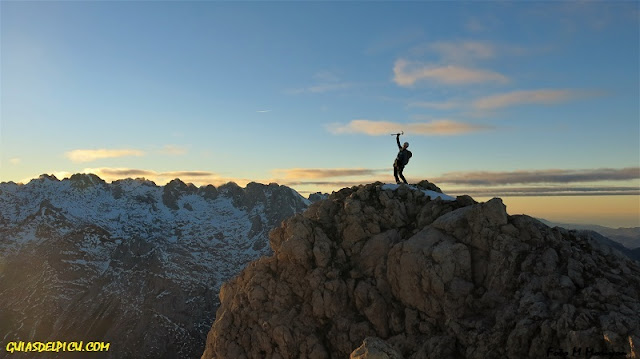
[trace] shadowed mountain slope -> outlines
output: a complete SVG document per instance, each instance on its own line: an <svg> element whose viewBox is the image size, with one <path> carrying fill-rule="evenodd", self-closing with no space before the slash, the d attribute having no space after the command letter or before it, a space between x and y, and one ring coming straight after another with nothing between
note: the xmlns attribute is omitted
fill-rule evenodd
<svg viewBox="0 0 640 359"><path fill-rule="evenodd" d="M200 355L218 305L218 291L222 283L239 272L248 262L271 252L268 243L268 232L283 220L306 208L309 202L289 187L249 183L244 189L233 183L220 186L196 187L175 179L163 187L143 179L128 179L106 183L95 175L78 174L61 181L51 176L43 176L25 185L0 183L0 338L3 344L0 348L0 358L4 353L4 346L11 341L103 341L112 343L108 353L91 353L90 357L135 358L192 358ZM32 358L34 353L13 353L12 358ZM71 353L60 353L52 356L67 358Z"/></svg>

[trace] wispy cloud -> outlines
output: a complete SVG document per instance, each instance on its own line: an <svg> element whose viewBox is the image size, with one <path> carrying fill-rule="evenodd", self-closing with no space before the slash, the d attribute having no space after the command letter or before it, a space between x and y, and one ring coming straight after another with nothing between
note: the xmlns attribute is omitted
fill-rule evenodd
<svg viewBox="0 0 640 359"><path fill-rule="evenodd" d="M131 149L99 149L93 150L79 149L77 150L73 150L65 153L65 156L73 162L77 163L84 162L89 162L105 158L113 158L133 156L142 156L145 154L143 151Z"/></svg>
<svg viewBox="0 0 640 359"><path fill-rule="evenodd" d="M267 113L273 111L269 109L270 110L258 110L255 112L260 113Z"/></svg>
<svg viewBox="0 0 640 359"><path fill-rule="evenodd" d="M198 186L211 184L217 186L231 182L234 182L240 186L244 186L248 183L254 181L265 183L269 183L274 181L267 180L251 179L235 177L226 177L210 171L174 171L160 172L146 169L101 167L99 168L85 168L81 171L74 172L62 171L55 171L49 172L61 180L65 178L69 178L75 173L91 173L96 175L108 182L129 178L144 178L153 182L159 185L163 185L177 178L186 183L192 183ZM24 178L20 183L27 183L31 180L39 177L39 175Z"/></svg>
<svg viewBox="0 0 640 359"><path fill-rule="evenodd" d="M321 169L311 168L294 168L290 169L275 169L273 171L276 176L281 177L286 180L295 179L307 179L330 178L338 177L361 176L366 176L375 175L387 171L386 169L375 169L353 168L325 168Z"/></svg>
<svg viewBox="0 0 640 359"><path fill-rule="evenodd" d="M154 176L159 174L154 171L140 169L120 168L86 168L81 172L86 173L91 173L95 174L104 179L109 178L116 178L116 179L132 177L139 177Z"/></svg>
<svg viewBox="0 0 640 359"><path fill-rule="evenodd" d="M187 153L187 149L186 148L174 145L165 145L161 151L160 152L160 153L168 155L183 155Z"/></svg>
<svg viewBox="0 0 640 359"><path fill-rule="evenodd" d="M377 181L380 175L386 172L391 175L391 169L342 168L303 168L277 169L273 170L274 177L261 179L257 178L247 179L249 178L226 177L211 171L173 171L161 172L144 169L122 168L85 168L81 173L92 173L97 175L108 182L126 178L138 178L143 177L160 185L166 184L177 177L184 182L199 185L211 184L218 186L230 182L234 182L242 186L253 181L261 183L277 183L290 186L335 186L350 186L365 183L369 183ZM343 180L330 181L325 179L338 179L345 177L361 178L347 181ZM64 172L58 172L58 178L70 177L71 173Z"/></svg>
<svg viewBox="0 0 640 359"><path fill-rule="evenodd" d="M410 49L407 56L414 57L423 57L428 54L429 57L438 57L438 63L456 65L475 63L479 60L487 60L504 56L522 56L543 51L549 51L548 47L543 48L508 44L473 40L462 40L458 41L444 41L423 43L415 46Z"/></svg>
<svg viewBox="0 0 640 359"><path fill-rule="evenodd" d="M391 168L382 169L360 168L290 168L286 169L277 169L272 171L275 177L268 181L273 182L293 187L301 193L307 193L319 191L328 192L335 191L341 188L388 180L392 177L393 172Z"/></svg>
<svg viewBox="0 0 640 359"><path fill-rule="evenodd" d="M347 124L331 124L327 126L328 131L334 134L345 134L360 133L372 136L387 135L391 133L396 133L401 130L414 135L421 135L425 136L436 135L459 135L490 130L491 126L459 122L446 119L428 122L402 123L382 121L374 121L362 119L352 121Z"/></svg>
<svg viewBox="0 0 640 359"><path fill-rule="evenodd" d="M160 175L165 176L177 178L181 178L185 177L192 178L201 178L210 177L215 176L213 177L219 178L220 177L216 174L212 172L204 171L173 171L169 172L163 172L159 173Z"/></svg>
<svg viewBox="0 0 640 359"><path fill-rule="evenodd" d="M174 171L160 172L144 169L120 168L114 168L103 167L99 168L87 168L83 169L82 173L92 173L97 175L108 182L120 179L129 178L136 178L143 177L160 185L165 184L174 179L178 178L184 182L200 185L212 184L216 186L230 182L235 182L240 185L244 185L252 181L249 179L229 177L225 177L213 172L207 171Z"/></svg>
<svg viewBox="0 0 640 359"><path fill-rule="evenodd" d="M93 173L97 175L103 175L109 177L115 177L122 178L136 176L158 176L175 178L190 177L210 177L214 176L217 177L218 175L212 172L206 171L180 171L158 172L150 170L123 168L106 168L86 168L82 171L85 173Z"/></svg>
<svg viewBox="0 0 640 359"><path fill-rule="evenodd" d="M473 106L477 109L486 110L526 104L554 104L568 101L585 95L585 93L564 89L560 90L556 89L540 89L538 90L525 90L515 91L483 97L478 99L473 102Z"/></svg>
<svg viewBox="0 0 640 359"><path fill-rule="evenodd" d="M637 187L611 187L601 186L585 187L564 186L560 187L525 187L493 188L481 188L459 189L448 193L452 195L461 195L465 194L475 197L513 197L524 196L528 197L541 196L603 196L628 195L640 195L640 189Z"/></svg>
<svg viewBox="0 0 640 359"><path fill-rule="evenodd" d="M21 159L16 157L17 158L11 158L8 160L10 164L15 165L17 165L21 163Z"/></svg>
<svg viewBox="0 0 640 359"><path fill-rule="evenodd" d="M407 103L407 107L415 107L439 110L454 110L465 109L470 111L465 116L482 117L486 117L487 114L494 114L496 110L507 107L522 105L549 105L558 104L584 98L601 96L606 93L600 91L586 90L554 89L540 89L536 90L519 90L466 100L458 98L446 101L434 102L436 101L418 101L414 100Z"/></svg>
<svg viewBox="0 0 640 359"><path fill-rule="evenodd" d="M412 87L416 82L429 81L433 81L444 84L451 85L464 85L480 83L506 83L510 80L506 76L492 71L475 69L460 66L450 65L445 66L412 62L402 59L397 59L394 65L394 81L397 85L405 87Z"/></svg>
<svg viewBox="0 0 640 359"><path fill-rule="evenodd" d="M503 187L489 188L471 188L447 190L446 187L441 186L444 192L452 196L465 195L469 195L473 197L535 197L566 196L617 196L622 195L627 196L631 195L635 196L640 195L640 190L636 187L606 187L602 186L584 187L567 186L559 187L513 187L507 188ZM336 190L340 188L349 187L380 181L387 184L392 177L390 173L389 176L377 179L373 178L364 179L359 181L343 181L339 180L333 181L297 181L279 182L282 184L289 186L307 187L312 186L328 191ZM313 193L316 191L298 191L301 193Z"/></svg>
<svg viewBox="0 0 640 359"><path fill-rule="evenodd" d="M447 173L438 177L428 177L429 181L436 183L447 193L453 195L467 195L482 197L535 196L592 196L615 195L640 195L640 186L623 186L601 185L602 181L631 181L640 179L640 167L631 167L616 169L598 169L564 170L551 169L532 171L491 172L457 172ZM391 169L293 169L280 171L291 174L275 181L286 185L307 188L321 188L326 191L379 181L386 182L392 180ZM418 173L417 178L409 179L410 182L416 182L423 178ZM345 179L340 177L363 175L361 178ZM466 188L458 187L465 185L470 186Z"/></svg>
<svg viewBox="0 0 640 359"><path fill-rule="evenodd" d="M585 182L608 181L619 181L640 179L640 167L628 167L630 168L614 169L607 168L595 169L569 170L555 169L528 171L494 172L477 171L471 172L456 172L446 173L439 177L432 179L437 183L457 184L487 186L541 183L566 183Z"/></svg>
<svg viewBox="0 0 640 359"><path fill-rule="evenodd" d="M331 181L307 181L285 180L278 182L278 183L289 186L314 186L321 187L325 190L337 190L341 188L354 186L376 182L376 181L381 179L380 178L376 179L378 180L369 178L367 179L348 181L341 180ZM391 170L386 179L388 180L393 178ZM313 191L304 191L305 192L309 193ZM383 181L386 178L382 178ZM300 191L301 194L303 191Z"/></svg>

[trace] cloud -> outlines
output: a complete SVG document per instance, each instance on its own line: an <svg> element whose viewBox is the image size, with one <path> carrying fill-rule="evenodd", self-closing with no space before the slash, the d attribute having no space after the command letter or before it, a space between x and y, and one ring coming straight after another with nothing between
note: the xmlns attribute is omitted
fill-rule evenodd
<svg viewBox="0 0 640 359"><path fill-rule="evenodd" d="M260 113L267 113L273 111L271 110L258 110L255 112Z"/></svg>
<svg viewBox="0 0 640 359"><path fill-rule="evenodd" d="M259 179L255 178L249 179L245 178L225 177L211 171L174 171L160 172L144 169L101 167L103 168L84 168L81 173L92 173L97 175L108 182L126 178L138 178L143 177L154 182L159 185L163 185L176 178L186 183L192 183L199 186L210 184L217 186L230 182L243 186L250 182L269 183L276 183L289 186L335 186L342 187L374 182L379 179L380 174L387 172L391 177L392 169L339 168L302 168L278 169L272 170L277 178ZM321 180L324 179L362 176L362 179L350 181L339 181ZM59 171L56 175L60 178L70 177L72 173Z"/></svg>
<svg viewBox="0 0 640 359"><path fill-rule="evenodd" d="M160 185L163 185L176 178L186 183L192 183L196 185L203 185L212 184L218 186L230 182L235 182L240 185L245 185L251 181L250 179L226 177L221 176L213 172L207 171L175 171L159 172L151 170L126 168L113 168L104 167L100 168L84 168L81 173L92 173L109 182L126 178L136 178L143 177Z"/></svg>
<svg viewBox="0 0 640 359"><path fill-rule="evenodd" d="M418 57L422 57L426 55L439 57L439 63L445 63L459 65L472 63L476 60L483 60L492 59L502 55L513 56L521 56L542 51L549 51L550 47L535 48L503 43L497 43L482 41L467 40L465 41L444 41L424 43L415 46L410 49L407 56Z"/></svg>
<svg viewBox="0 0 640 359"><path fill-rule="evenodd" d="M283 176L285 180L294 179L310 179L327 178L338 177L359 176L376 175L379 173L387 171L386 169L341 168L325 169L301 168L294 168L290 169L277 169L272 171L279 176Z"/></svg>
<svg viewBox="0 0 640 359"><path fill-rule="evenodd" d="M458 190L447 192L451 195L462 195L464 194L477 197L517 197L521 196L530 197L567 196L604 196L627 195L640 195L640 189L637 187L600 187L597 186L593 187L528 187L506 188L477 188Z"/></svg>
<svg viewBox="0 0 640 359"><path fill-rule="evenodd" d="M488 114L494 114L497 109L511 106L536 104L540 105L549 105L556 104L578 99L605 95L606 93L602 91L584 90L554 89L541 89L537 90L521 90L487 96L466 101L459 99L438 102L430 101L412 101L407 103L407 107L417 107L438 110L442 110L465 109L470 110L465 116L484 117Z"/></svg>
<svg viewBox="0 0 640 359"><path fill-rule="evenodd" d="M277 169L272 171L276 177L269 180L269 182L273 182L293 187L300 193L307 193L321 191L334 191L342 188L381 181L391 178L393 172L391 168L381 169L359 168L291 168L289 169Z"/></svg>
<svg viewBox="0 0 640 359"><path fill-rule="evenodd" d="M448 85L463 85L479 83L506 83L509 81L507 77L495 72L484 70L473 69L465 67L452 65L446 65L448 66L424 64L414 62L410 62L403 59L397 59L394 65L394 81L397 85L405 87L413 86L416 82L429 80Z"/></svg>
<svg viewBox="0 0 640 359"><path fill-rule="evenodd" d="M213 177L211 176L219 177L215 173L207 171L174 171L170 172L163 172L159 175L166 176L177 178L189 177L190 178L197 177L195 178Z"/></svg>
<svg viewBox="0 0 640 359"><path fill-rule="evenodd" d="M250 182L270 183L275 181L232 177L225 177L213 172L207 171L175 171L159 172L145 169L100 167L102 168L85 168L81 171L76 172L58 171L48 172L60 179L69 178L75 173L91 173L96 175L108 182L129 178L144 178L153 182L159 185L164 185L172 180L177 178L186 183L193 183L194 185L201 186L210 184L218 186L231 182L234 182L240 186L244 186ZM38 175L23 179L20 183L26 183L39 177Z"/></svg>
<svg viewBox="0 0 640 359"><path fill-rule="evenodd" d="M174 145L165 145L161 151L160 152L160 153L168 155L183 155L187 153L187 149L185 148Z"/></svg>
<svg viewBox="0 0 640 359"><path fill-rule="evenodd" d="M112 178L143 177L149 177L157 175L158 173L153 171L147 170L138 169L120 168L86 168L81 172L86 173L91 173L95 174L104 179L108 178Z"/></svg>
<svg viewBox="0 0 640 359"><path fill-rule="evenodd" d="M470 172L456 172L446 173L439 177L431 179L436 183L459 184L484 186L541 183L561 183L584 182L609 181L619 181L640 179L640 167L628 167L630 168L614 169L607 168L597 169L569 170L553 169L529 171L495 172L486 172L482 171Z"/></svg>
<svg viewBox="0 0 640 359"><path fill-rule="evenodd" d="M11 158L8 160L10 164L15 165L17 165L21 163L21 159L19 158Z"/></svg>
<svg viewBox="0 0 640 359"><path fill-rule="evenodd" d="M481 109L483 110L500 108L517 105L528 104L553 104L567 101L583 95L575 91L567 90L539 89L541 90L532 90L516 91L479 98L473 102L473 106L477 109Z"/></svg>
<svg viewBox="0 0 640 359"><path fill-rule="evenodd" d="M77 163L80 162L89 162L105 158L114 158L132 156L142 156L145 154L143 151L131 149L121 149L111 150L107 149L87 150L78 149L66 152L65 156L73 162Z"/></svg>
<svg viewBox="0 0 640 359"><path fill-rule="evenodd" d="M583 183L605 181L624 181L640 179L640 167L632 167L617 169L606 169L561 170L553 169L530 171L490 172L458 172L446 173L439 177L429 178L429 181L436 183L447 193L451 195L461 195L466 194L479 197L549 196L592 196L615 195L640 195L640 187L634 186L616 186L595 184L571 185L571 183ZM281 184L306 188L314 187L332 190L380 181L387 182L392 179L391 169L292 169L278 171L291 174L275 181ZM362 178L345 180L337 178L351 176L362 175ZM415 180L408 179L411 183L423 178L418 174ZM467 185L469 188L459 188L458 185ZM446 188L451 186L455 188Z"/></svg>
<svg viewBox="0 0 640 359"><path fill-rule="evenodd" d="M376 181L376 179L362 179L364 180L344 181L279 181L278 183L288 186L310 186L327 187L330 189L338 189L346 187L350 187L359 185L364 184L372 183ZM307 193L315 193L316 191L303 191ZM390 173L388 177L392 177L391 171ZM299 190L299 194L303 192Z"/></svg>
<svg viewBox="0 0 640 359"><path fill-rule="evenodd" d="M327 126L328 131L334 134L339 134L362 133L372 136L387 135L401 131L404 131L413 135L421 135L425 136L434 135L459 135L489 130L494 128L490 126L458 122L446 119L428 122L408 123L401 123L381 121L372 121L363 119L354 120L345 125L341 124L331 124Z"/></svg>

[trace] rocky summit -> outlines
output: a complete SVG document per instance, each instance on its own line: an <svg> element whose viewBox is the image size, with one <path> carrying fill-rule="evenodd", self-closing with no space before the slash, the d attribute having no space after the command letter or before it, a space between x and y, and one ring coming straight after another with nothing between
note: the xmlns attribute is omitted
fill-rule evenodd
<svg viewBox="0 0 640 359"><path fill-rule="evenodd" d="M479 204L467 196L452 198L439 195L436 187L424 181L417 186L372 184L344 189L310 206L304 213L295 215L269 233L273 255L253 261L236 277L223 285L220 292L221 305L208 336L203 358L560 358L573 357L608 358L639 358L640 348L640 265L614 249L578 232L549 227L526 215L509 215L500 198Z"/></svg>

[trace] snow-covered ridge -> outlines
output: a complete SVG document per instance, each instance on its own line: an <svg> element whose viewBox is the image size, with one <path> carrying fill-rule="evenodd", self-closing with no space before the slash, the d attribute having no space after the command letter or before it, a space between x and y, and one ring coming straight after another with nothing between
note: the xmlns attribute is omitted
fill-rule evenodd
<svg viewBox="0 0 640 359"><path fill-rule="evenodd" d="M60 209L65 216L86 223L96 224L118 232L118 235L127 236L126 229L122 228L122 222L138 225L158 226L162 223L171 222L197 222L208 221L211 225L220 222L219 217L221 213L233 217L239 207L250 213L257 204L270 200L274 193L287 197L287 203L282 203L295 212L307 206L309 202L292 189L274 184L265 185L251 182L244 189L233 183L228 183L217 188L211 185L200 187L184 183L177 178L164 186L158 186L151 181L143 179L127 179L115 181L109 184L92 174L75 174L71 178L59 181L52 176L41 176L24 185L18 185L14 183L0 183L0 223L14 225L24 220L38 209L43 201L47 201L52 206Z"/></svg>
<svg viewBox="0 0 640 359"><path fill-rule="evenodd" d="M416 191L420 191L424 193L424 194L432 199L439 198L445 201L453 201L457 199L453 197L439 192L431 190L423 189L415 185L391 184L385 184L381 186L381 189L386 190L390 190L395 191L401 186L406 186L412 190Z"/></svg>
<svg viewBox="0 0 640 359"><path fill-rule="evenodd" d="M307 208L309 202L289 187L272 184L249 183L243 188L234 183L222 185L197 187L175 179L163 187L145 179L127 179L107 183L95 175L78 174L61 181L51 176L42 176L26 184L0 183L0 283L0 307L10 311L12 320L0 322L0 330L7 340L39 340L53 329L59 338L110 341L114 349L110 357L194 357L200 353L216 307L220 285L237 273L250 261L270 252L268 233L283 220Z"/></svg>

